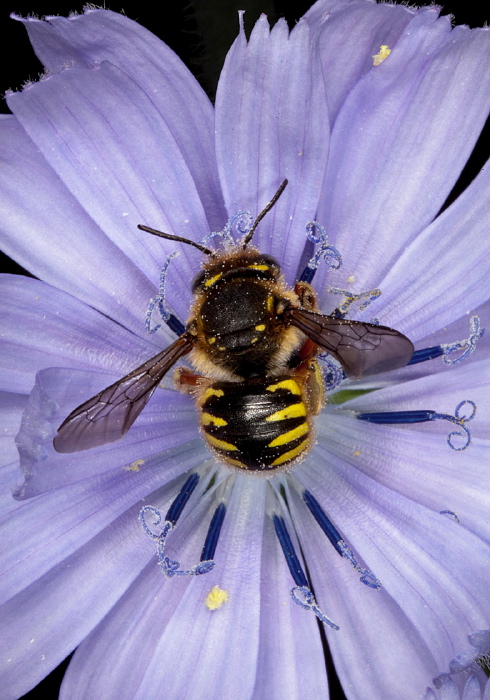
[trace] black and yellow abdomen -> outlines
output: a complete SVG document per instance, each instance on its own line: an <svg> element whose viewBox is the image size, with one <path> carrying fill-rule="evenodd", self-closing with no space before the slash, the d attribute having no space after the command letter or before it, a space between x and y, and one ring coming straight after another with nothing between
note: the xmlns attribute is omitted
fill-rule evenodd
<svg viewBox="0 0 490 700"><path fill-rule="evenodd" d="M312 417L311 400L308 394L308 382L305 376L282 375L274 378L262 378L251 383L216 382L205 389L197 402L201 410L200 421L203 435L210 447L229 464L251 471L262 471L273 470L298 459L310 448L312 439ZM310 379L317 380L310 372Z"/></svg>

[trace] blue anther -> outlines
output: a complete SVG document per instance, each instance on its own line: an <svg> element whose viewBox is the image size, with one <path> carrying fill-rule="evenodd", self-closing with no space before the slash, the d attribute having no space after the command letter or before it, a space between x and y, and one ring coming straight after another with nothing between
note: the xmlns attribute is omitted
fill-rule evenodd
<svg viewBox="0 0 490 700"><path fill-rule="evenodd" d="M338 543L342 540L342 537L328 517L314 496L308 490L304 490L302 496L308 508L319 525L331 543L339 554L343 556L343 552Z"/></svg>
<svg viewBox="0 0 490 700"><path fill-rule="evenodd" d="M175 525L188 501L199 481L199 477L197 473L192 473L187 479L176 498L174 500L167 512L165 520L170 522Z"/></svg>
<svg viewBox="0 0 490 700"><path fill-rule="evenodd" d="M313 495L308 490L304 490L302 496L308 508L326 536L337 552L342 556L347 559L356 571L361 574L360 578L361 582L370 587L377 589L381 587L381 583L374 575L371 571L360 566L355 557L353 552L342 538L342 537L328 517L319 503Z"/></svg>
<svg viewBox="0 0 490 700"><path fill-rule="evenodd" d="M407 365L408 366L431 360L444 355L444 349L440 346L433 346L431 347L425 348L415 351Z"/></svg>
<svg viewBox="0 0 490 700"><path fill-rule="evenodd" d="M221 502L216 509L211 520L205 542L202 551L200 559L201 562L206 562L213 559L226 512L226 506Z"/></svg>
<svg viewBox="0 0 490 700"><path fill-rule="evenodd" d="M299 560L296 554L290 537L283 518L275 514L272 516L276 533L287 563L290 572L297 586L308 588L308 583L306 577Z"/></svg>
<svg viewBox="0 0 490 700"><path fill-rule="evenodd" d="M169 317L165 321L168 326L176 335L180 337L185 331L185 327L183 323L176 317L172 314L169 314Z"/></svg>
<svg viewBox="0 0 490 700"><path fill-rule="evenodd" d="M356 417L361 420L378 424L410 424L431 421L435 420L438 416L435 411L425 410L415 410L411 411L400 411L378 412L372 412L358 413Z"/></svg>

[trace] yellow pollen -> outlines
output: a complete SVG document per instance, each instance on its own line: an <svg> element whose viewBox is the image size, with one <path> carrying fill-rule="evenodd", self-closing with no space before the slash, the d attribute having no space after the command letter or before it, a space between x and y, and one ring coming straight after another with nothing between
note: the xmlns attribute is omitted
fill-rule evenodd
<svg viewBox="0 0 490 700"><path fill-rule="evenodd" d="M220 351L226 351L226 347L224 346L219 346L218 349Z"/></svg>
<svg viewBox="0 0 490 700"><path fill-rule="evenodd" d="M266 327L266 325L264 324L260 324L255 326L255 330L260 331L265 331Z"/></svg>
<svg viewBox="0 0 490 700"><path fill-rule="evenodd" d="M238 451L238 448L234 445L225 441L217 439L212 435L206 432L205 436L206 440L213 446L219 449L226 451Z"/></svg>
<svg viewBox="0 0 490 700"><path fill-rule="evenodd" d="M256 344L254 343L258 342L258 337L254 337L253 339L252 337L251 344Z"/></svg>
<svg viewBox="0 0 490 700"><path fill-rule="evenodd" d="M207 340L209 344L214 344L216 341L216 337L209 337Z"/></svg>
<svg viewBox="0 0 490 700"><path fill-rule="evenodd" d="M347 282L351 284L355 281L355 277L354 275L350 275L347 279Z"/></svg>
<svg viewBox="0 0 490 700"><path fill-rule="evenodd" d="M274 300L273 296L268 296L267 299L267 307L266 307L268 312L272 312L274 308Z"/></svg>
<svg viewBox="0 0 490 700"><path fill-rule="evenodd" d="M201 419L203 425L208 425L212 424L219 427L225 426L229 423L225 419L215 416L203 411Z"/></svg>
<svg viewBox="0 0 490 700"><path fill-rule="evenodd" d="M264 264L252 264L247 266L248 268L260 270L265 271L269 269L269 266Z"/></svg>
<svg viewBox="0 0 490 700"><path fill-rule="evenodd" d="M220 588L216 584L211 590L206 597L205 602L206 607L210 610L216 610L222 607L229 599L229 595L227 591Z"/></svg>
<svg viewBox="0 0 490 700"><path fill-rule="evenodd" d="M123 469L126 471L132 471L137 472L141 469L139 468L144 465L145 461L144 459L134 460L131 464L125 466Z"/></svg>
<svg viewBox="0 0 490 700"><path fill-rule="evenodd" d="M306 410L305 405L302 401L297 403L293 404L284 409L277 411L264 419L268 422L274 422L283 420L291 418L301 417L306 415Z"/></svg>
<svg viewBox="0 0 490 700"><path fill-rule="evenodd" d="M308 444L308 438L295 448L283 454L275 460L270 466L278 466L294 459L300 455L306 448Z"/></svg>
<svg viewBox="0 0 490 700"><path fill-rule="evenodd" d="M304 422L294 429L282 434L273 440L268 444L268 447L275 447L283 445L293 441L307 433L309 429L308 424Z"/></svg>
<svg viewBox="0 0 490 700"><path fill-rule="evenodd" d="M268 386L266 388L267 391L275 392L275 391L280 389L284 389L295 395L301 395L301 391L299 386L295 380L291 379L287 379Z"/></svg>
<svg viewBox="0 0 490 700"><path fill-rule="evenodd" d="M386 45L381 45L378 53L372 56L373 60L373 66L378 66L388 57L392 50Z"/></svg>
<svg viewBox="0 0 490 700"><path fill-rule="evenodd" d="M218 280L219 280L222 275L222 273L218 273L218 274L207 280L206 281L204 286L206 287L210 287L211 286Z"/></svg>
<svg viewBox="0 0 490 700"><path fill-rule="evenodd" d="M361 454L359 450L355 450L353 453L353 456L360 456L360 454Z"/></svg>

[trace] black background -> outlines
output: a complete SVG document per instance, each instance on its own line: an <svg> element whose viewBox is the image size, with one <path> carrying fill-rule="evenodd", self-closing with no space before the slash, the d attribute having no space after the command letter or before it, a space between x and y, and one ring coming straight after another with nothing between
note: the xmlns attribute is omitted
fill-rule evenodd
<svg viewBox="0 0 490 700"><path fill-rule="evenodd" d="M108 8L115 11L123 10L127 16L139 22L166 42L184 61L200 81L212 99L220 69L227 50L236 36L238 27L237 10L246 9L245 23L247 34L262 11L266 13L272 24L278 17L285 16L291 28L310 6L310 0L226 0L191 0L183 2L164 0L156 5L163 9L158 14L145 0L114 0ZM10 11L22 15L33 14L37 16L65 14L71 11L82 11L84 2L56 0L12 0L4 4L0 13L0 63L2 67L0 93L4 94L7 89L19 90L27 79L36 79L42 68L32 52L24 27L9 18ZM482 26L489 19L479 3L459 0L444 3L443 14L453 13L456 24L467 24L471 27ZM452 193L451 199L467 186L482 166L488 156L487 137L483 136L477 146L470 162ZM38 686L24 697L25 700L56 700L66 661ZM0 270L25 274L24 270L4 256L0 260ZM331 687L330 691L332 700L342 700L344 696L330 668ZM1 112L9 113L8 109L3 99ZM396 669L393 680L396 689Z"/></svg>

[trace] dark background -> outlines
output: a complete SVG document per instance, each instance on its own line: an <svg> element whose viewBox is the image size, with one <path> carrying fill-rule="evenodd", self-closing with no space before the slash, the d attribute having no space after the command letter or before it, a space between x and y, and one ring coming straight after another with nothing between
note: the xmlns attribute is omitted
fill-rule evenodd
<svg viewBox="0 0 490 700"><path fill-rule="evenodd" d="M164 0L160 4L163 13L157 15L144 0L113 0L108 9L125 12L128 17L137 21L163 39L184 61L213 99L217 80L224 57L238 30L237 10L246 9L245 24L247 34L262 11L266 13L272 24L278 17L285 16L291 28L312 4L311 0ZM0 13L0 63L2 67L0 90L2 96L7 89L19 90L25 80L36 78L43 69L32 52L23 26L9 19L10 11L22 15L65 15L71 11L81 11L84 3L80 1L67 2L62 0L11 0ZM467 24L471 27L482 26L489 19L479 3L459 0L444 3L443 14L454 14L456 24ZM460 180L453 190L451 200L468 185L487 159L489 138L484 136L480 140L471 159ZM24 696L24 700L56 700L59 687L67 662L65 662L31 692ZM341 700L345 697L331 669L329 669L331 700ZM0 260L0 270L25 274L24 270L4 256ZM8 108L2 99L1 112L9 113Z"/></svg>

